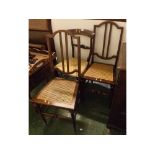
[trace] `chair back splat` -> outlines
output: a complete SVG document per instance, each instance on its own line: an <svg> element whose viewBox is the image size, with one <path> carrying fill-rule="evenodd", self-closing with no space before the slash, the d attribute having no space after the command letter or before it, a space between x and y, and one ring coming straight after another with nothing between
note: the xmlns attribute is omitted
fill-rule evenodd
<svg viewBox="0 0 155 155"><path fill-rule="evenodd" d="M50 40L52 39L56 39L57 41L57 48L58 52L56 53L60 54L57 56L59 60L60 63L54 67L53 66L51 67L56 69L54 70L56 70L63 73L63 74L67 74L69 75L75 73L77 73L79 77L81 73L81 58L80 41L80 37L78 36L74 36L70 31L64 30L58 30L52 34L48 34L47 37L47 44L49 51L50 54L52 58L52 55L55 55L55 53L54 49L51 48ZM77 68L72 68L70 63L71 63L70 59L71 55L72 52L70 51L71 47L71 40L73 40L77 42L77 56L76 60L78 65Z"/></svg>
<svg viewBox="0 0 155 155"><path fill-rule="evenodd" d="M89 62L91 54L92 54L93 44L93 40L95 35L94 32L91 31L86 29L69 29L69 30L72 34L77 35L81 37L87 37L85 38L89 39L89 46L85 45L84 43L80 43L80 48L83 49L88 50L89 54L88 55L87 61ZM77 43L76 45L73 41L73 38L71 38L72 50L72 57L76 56L75 55L75 53L74 48L77 47Z"/></svg>
<svg viewBox="0 0 155 155"><path fill-rule="evenodd" d="M59 30L55 32L53 36L50 37L53 38L54 38L58 53L57 51L58 64L54 67L56 68L58 72L62 72L64 73L66 72L70 74L70 76L78 78L79 77L83 75L87 68L89 63L90 63L90 59L92 54L93 45L94 33L91 31L84 29L70 29L66 30ZM52 51L53 54L54 50L54 48Z"/></svg>
<svg viewBox="0 0 155 155"><path fill-rule="evenodd" d="M116 81L116 69L120 51L121 43L122 43L123 27L120 26L116 23L112 21L104 21L98 25L94 25L94 30L95 36L93 44L93 49L89 67L87 71L85 72L84 77L87 79L104 83L111 84L113 85Z"/></svg>
<svg viewBox="0 0 155 155"><path fill-rule="evenodd" d="M100 25L95 25L94 28L95 37L93 45L94 48L92 61L94 62L94 56L96 56L100 58L101 59L108 60L115 59L115 60L113 64L115 69L116 68L119 54L122 40L123 31L123 27L119 26L117 23L110 21L106 21L99 24ZM100 44L101 42L102 46L100 49L95 47L99 46L98 45L99 42Z"/></svg>

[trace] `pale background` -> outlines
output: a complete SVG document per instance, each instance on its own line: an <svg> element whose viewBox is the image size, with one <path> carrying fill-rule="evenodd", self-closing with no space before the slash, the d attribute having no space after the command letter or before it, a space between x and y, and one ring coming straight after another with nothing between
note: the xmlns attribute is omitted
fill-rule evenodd
<svg viewBox="0 0 155 155"><path fill-rule="evenodd" d="M101 24L99 23L106 21L104 20L97 20L71 19L52 19L52 28L54 33L57 30L77 29L87 29L93 31L94 27L94 25L96 25ZM109 54L111 55L116 54L118 45L118 39L120 34L120 30L117 30L114 25L113 30L113 31L111 39L112 44L111 42L109 49L110 53ZM99 53L101 56L101 53L103 45L102 39L99 39L103 37L104 29L104 27L99 30L97 30L97 35L96 41L95 52ZM115 21L118 25L123 27L124 29L122 40L122 44L124 42L126 42L126 22L119 22ZM58 62L60 59L60 47L59 38L57 37L55 37L55 44L56 50L58 57ZM84 51L84 49L81 49L81 57L86 60L88 56L88 52ZM85 43L84 44L89 46L89 41L87 37L81 37L81 42ZM103 59L102 59L95 57L95 61L100 62L104 62ZM115 59L111 59L110 61L104 61L107 63L114 64ZM70 45L68 48L71 49ZM107 40L106 42L106 47L107 45ZM71 52L68 53L71 55ZM109 29L106 30L109 31Z"/></svg>
<svg viewBox="0 0 155 155"><path fill-rule="evenodd" d="M155 56L154 36L155 32L154 12L154 1L137 1L111 0L105 1L101 0L89 1L80 0L76 1L70 0L63 1L58 0L54 1L49 0L41 1L24 1L18 0L10 1L6 0L1 2L0 8L1 12L0 16L1 20L0 28L1 50L0 65L1 69L0 84L0 106L0 121L1 125L0 130L0 143L1 145L0 154L5 155L15 154L18 155L27 155L31 154L44 155L48 154L57 155L74 155L79 155L83 154L90 155L100 155L104 154L109 155L115 155L148 154L150 155L155 154L154 144L155 134L155 101L154 96L155 76L154 72L155 60L154 62ZM53 136L49 135L39 136L29 136L28 133L28 19L36 19L34 18L57 19L107 19L122 18L127 20L127 105L127 136L103 136Z"/></svg>

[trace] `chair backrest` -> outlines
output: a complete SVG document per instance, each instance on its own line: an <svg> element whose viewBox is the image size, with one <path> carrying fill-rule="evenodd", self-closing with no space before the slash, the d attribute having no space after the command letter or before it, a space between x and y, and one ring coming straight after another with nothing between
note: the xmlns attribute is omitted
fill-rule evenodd
<svg viewBox="0 0 155 155"><path fill-rule="evenodd" d="M47 37L47 42L48 50L50 54L50 59L53 59L56 56L55 51L52 47L51 44L50 40L52 39L56 39L57 36L57 51L58 49L61 50L56 52L60 54L60 60L62 63L62 70L59 70L58 68L54 68L53 64L54 63L51 63L51 68L55 70L56 69L65 74L72 74L77 72L79 77L81 74L81 56L80 41L80 37L78 36L74 36L70 31L66 30L60 30L56 31L52 34L48 34ZM71 37L75 42L76 40L77 48L77 56L78 68L73 70L70 70L69 58L71 57L71 53L69 53L69 48L71 45ZM49 61L51 62L53 61L51 60Z"/></svg>
<svg viewBox="0 0 155 155"><path fill-rule="evenodd" d="M35 44L39 44L43 46L41 47L44 47L45 51L47 49L46 40L46 34L51 33L52 33L52 29L51 20L49 19L29 19L29 43L33 44L32 46L37 47L35 48L39 47L38 48L42 46L37 45L39 46L35 45ZM53 43L52 43L53 45L55 44Z"/></svg>
<svg viewBox="0 0 155 155"><path fill-rule="evenodd" d="M89 62L92 52L93 48L93 40L95 35L94 32L86 29L68 29L68 31L69 31L75 36L80 36L80 42L81 40L80 44L80 48L83 49L88 50L88 54L87 61ZM73 42L73 38L71 37L72 53L72 57L76 56L75 55L75 49L77 46L78 45ZM86 41L86 39L90 41L89 42L88 44L90 45L86 45L86 43L82 42L83 37Z"/></svg>
<svg viewBox="0 0 155 155"><path fill-rule="evenodd" d="M94 29L95 37L93 47L94 48L92 60L94 63L94 56L96 56L101 59L104 59L106 62L110 60L115 59L113 64L115 67L113 68L116 68L117 63L120 50L122 39L123 31L123 27L120 26L116 23L112 21L104 21L98 25L94 25ZM101 45L100 48L99 50L99 45Z"/></svg>

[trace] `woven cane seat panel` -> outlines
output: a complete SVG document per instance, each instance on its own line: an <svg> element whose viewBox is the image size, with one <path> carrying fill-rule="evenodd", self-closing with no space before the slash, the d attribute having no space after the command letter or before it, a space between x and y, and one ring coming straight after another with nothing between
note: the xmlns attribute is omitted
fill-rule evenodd
<svg viewBox="0 0 155 155"><path fill-rule="evenodd" d="M78 69L78 62L77 58L70 58L69 61L69 72L71 72L76 69ZM85 70L87 66L88 62L85 60L81 60L81 72L82 74ZM57 68L62 71L63 71L62 66L62 62L59 63L54 67ZM64 60L64 69L66 73L67 71L67 60ZM76 73L75 71L72 75L71 73L72 76L77 77L78 75L77 71Z"/></svg>
<svg viewBox="0 0 155 155"><path fill-rule="evenodd" d="M44 100L46 102L42 104L55 106L65 108L74 109L75 104L75 100L77 83L75 81L71 81L58 78L51 80L39 93L36 97L36 99L40 100Z"/></svg>
<svg viewBox="0 0 155 155"><path fill-rule="evenodd" d="M105 80L113 82L113 66L111 65L101 64L97 63L93 63L86 72L84 76L92 78Z"/></svg>

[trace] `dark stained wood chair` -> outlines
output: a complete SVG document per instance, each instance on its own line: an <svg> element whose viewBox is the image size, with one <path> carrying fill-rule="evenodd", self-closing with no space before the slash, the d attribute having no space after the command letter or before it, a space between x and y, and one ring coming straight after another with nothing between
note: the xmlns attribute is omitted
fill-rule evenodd
<svg viewBox="0 0 155 155"><path fill-rule="evenodd" d="M60 109L65 109L70 112L73 123L73 126L76 133L76 115L77 111L76 110L77 104L79 101L79 92L80 94L79 87L79 80L77 79L76 81L71 79L66 78L66 76L76 72L77 72L79 76L80 72L80 61L81 57L80 52L81 54L80 47L80 38L76 36L75 36L70 32L66 30L58 30L52 34L48 34L47 37L47 42L49 54L49 62L53 76L51 80L39 91L39 93L30 100L37 109L45 123L47 124L46 117L60 117L56 114L47 113L49 112L45 110L53 107ZM62 63L62 73L66 75L60 78L55 76L55 72L56 68L55 68L52 60L55 59L56 55L55 51L52 47L51 43L51 39L54 39L55 37L59 37L60 53L59 51ZM74 71L70 71L69 59L68 48L69 41L68 41L70 37L77 41L78 56L77 59L78 64L78 68L73 70ZM62 36L64 36L66 40L62 41L62 40ZM66 63L64 63L64 59L66 56Z"/></svg>
<svg viewBox="0 0 155 155"><path fill-rule="evenodd" d="M90 58L93 47L93 40L95 35L94 34L92 31L85 29L68 29L68 31L72 33L74 36L78 36L80 37L80 41L81 57L84 57L82 54L84 54L85 55L85 60L84 58L80 60L81 65L80 66L80 74L83 74L86 70L90 61ZM77 69L78 67L77 56L78 50L77 50L78 45L76 41L75 41L72 36L70 39L71 45L69 53L70 51L71 56L68 60L69 65L70 69L70 72ZM67 62L66 58L65 57L64 62L60 61L59 62L56 66L55 66L58 70L63 71L63 64L66 64ZM74 77L78 77L78 74L76 73L74 73L70 75ZM64 69L66 72L67 68L67 65L65 65Z"/></svg>
<svg viewBox="0 0 155 155"><path fill-rule="evenodd" d="M93 81L97 81L95 82L110 84L111 91L113 88L116 82L116 70L119 54L122 41L123 29L124 28L120 26L116 23L111 21L104 21L98 25L94 25L94 29L95 37L93 45L93 50L91 59L91 63L88 68L86 72L84 74L84 79L89 80L93 83Z"/></svg>

